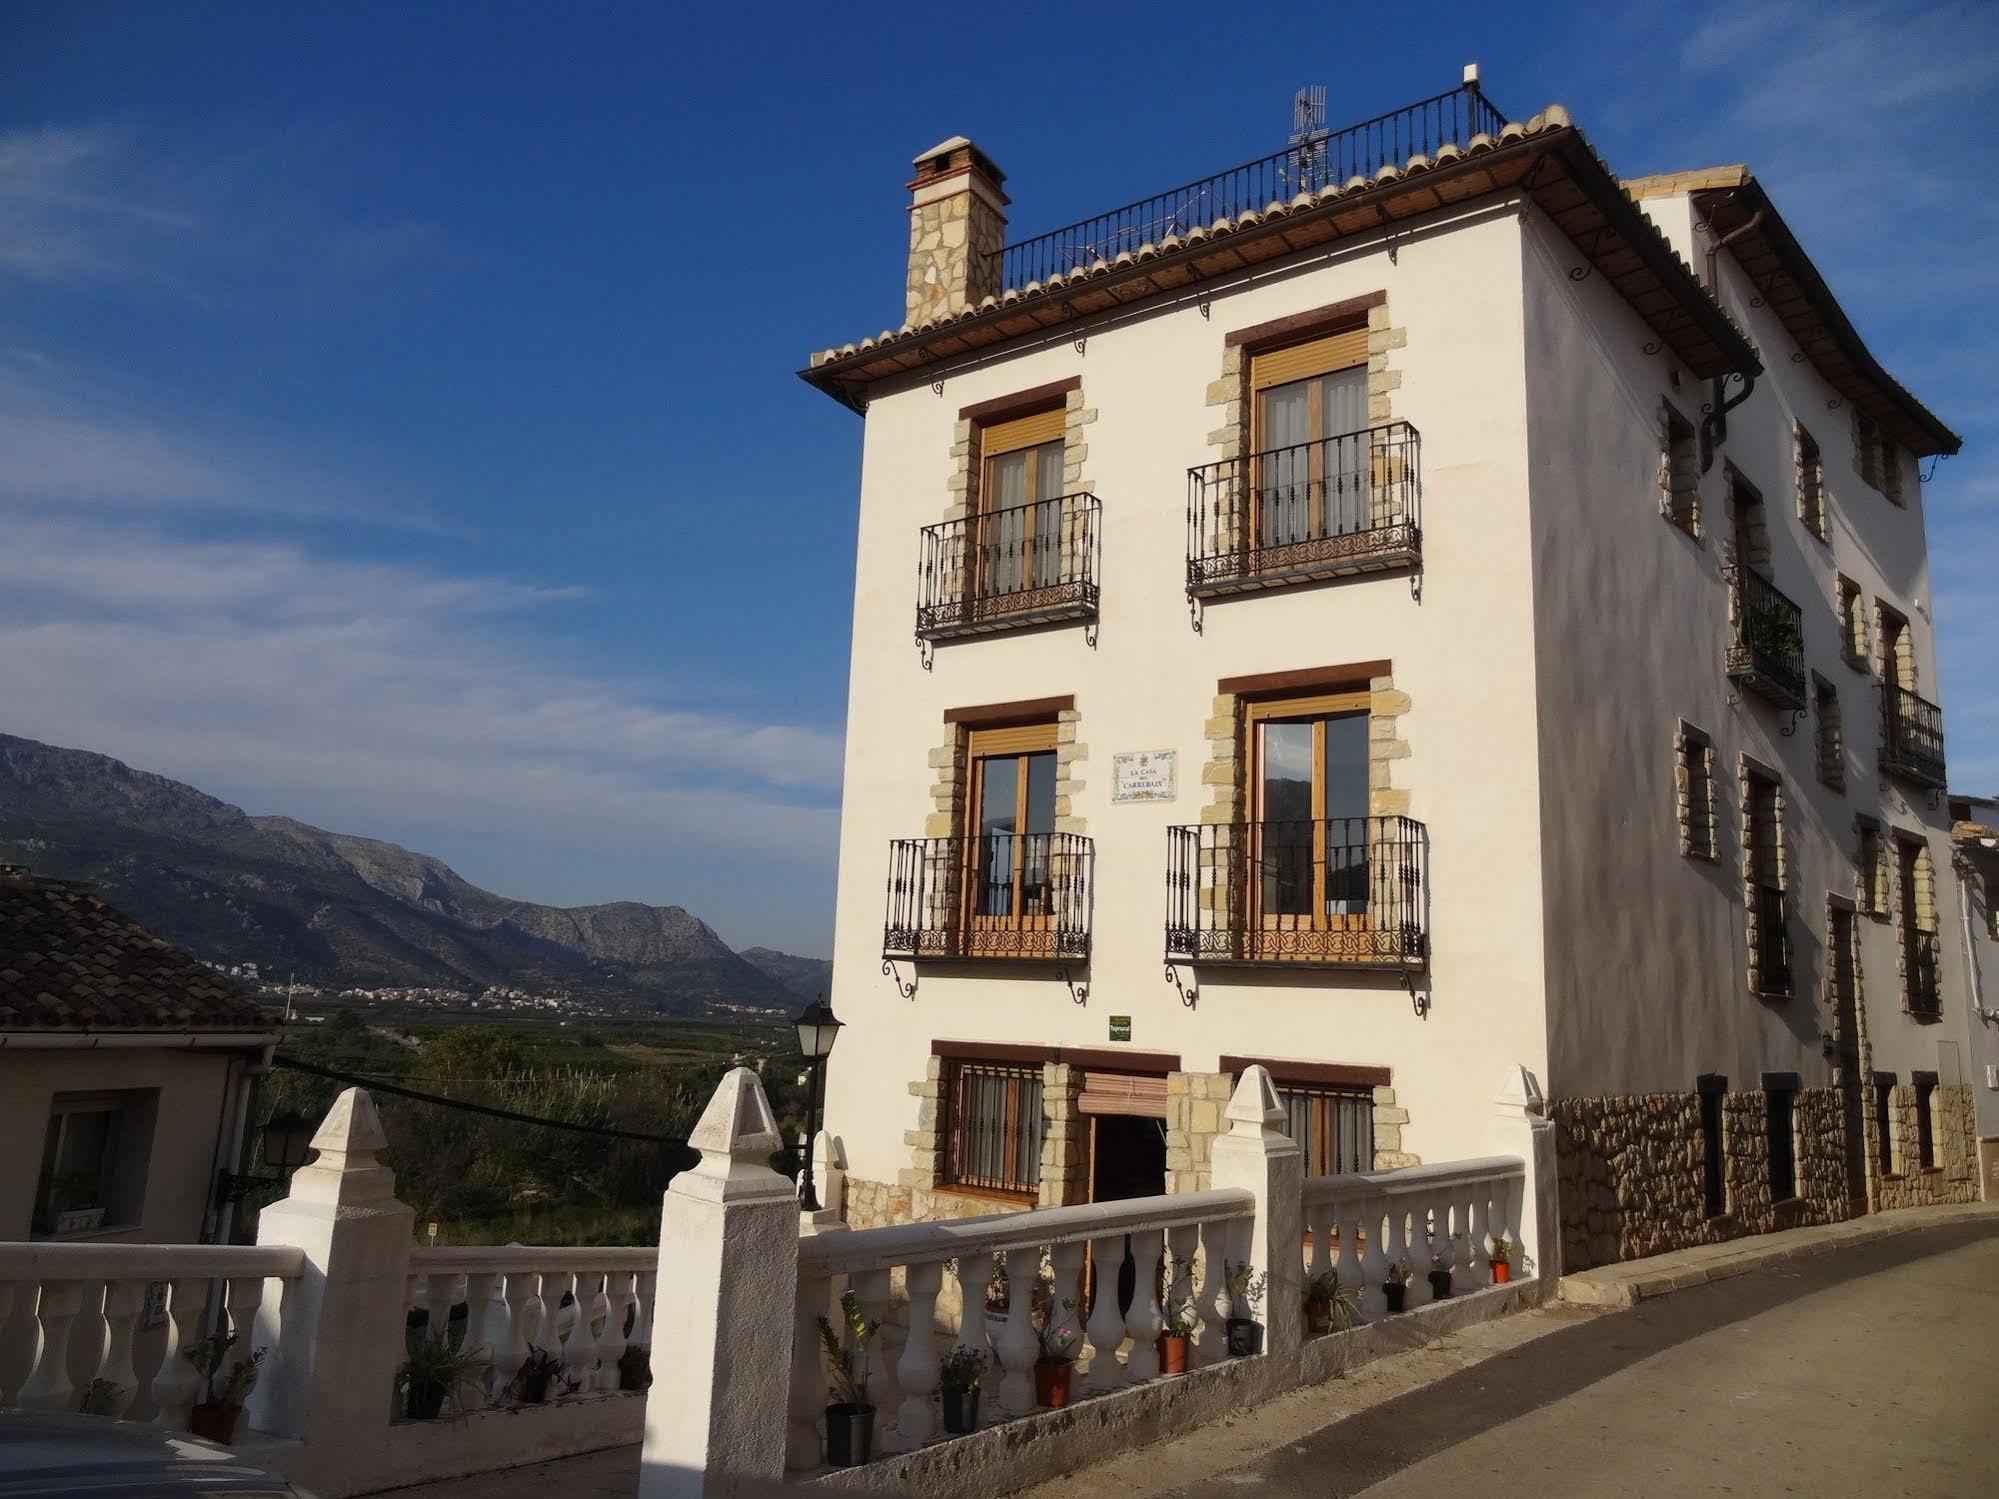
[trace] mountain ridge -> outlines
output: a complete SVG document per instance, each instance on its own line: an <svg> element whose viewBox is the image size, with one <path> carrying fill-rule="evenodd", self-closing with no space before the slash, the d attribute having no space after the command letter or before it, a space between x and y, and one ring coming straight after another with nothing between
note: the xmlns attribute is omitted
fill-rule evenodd
<svg viewBox="0 0 1999 1499"><path fill-rule="evenodd" d="M212 963L256 962L266 974L292 972L302 981L342 987L550 988L665 1013L693 1013L717 1007L789 1009L794 992L779 975L729 948L708 924L679 905L653 906L630 900L561 908L499 895L468 882L441 860L383 840L333 832L282 815L252 815L199 789L101 754L0 734L0 861L95 885L107 900L166 939ZM757 948L791 965L819 962Z"/></svg>

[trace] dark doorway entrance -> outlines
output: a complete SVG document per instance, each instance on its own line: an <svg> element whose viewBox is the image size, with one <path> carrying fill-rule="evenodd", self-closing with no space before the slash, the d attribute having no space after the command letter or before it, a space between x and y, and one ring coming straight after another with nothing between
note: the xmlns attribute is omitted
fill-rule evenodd
<svg viewBox="0 0 1999 1499"><path fill-rule="evenodd" d="M1092 1117L1090 1150L1091 1202L1105 1202L1157 1195L1164 1193L1166 1149L1164 1120L1140 1115L1105 1114ZM1129 1312L1135 1283L1135 1267L1128 1240L1117 1280L1119 1313Z"/></svg>
<svg viewBox="0 0 1999 1499"><path fill-rule="evenodd" d="M1857 1215L1868 1211L1867 1173L1868 1169L1864 1121L1864 1082L1861 1069L1854 921L1853 911L1836 907L1831 910L1830 978L1837 1033L1841 1099L1845 1140L1845 1171L1851 1212Z"/></svg>

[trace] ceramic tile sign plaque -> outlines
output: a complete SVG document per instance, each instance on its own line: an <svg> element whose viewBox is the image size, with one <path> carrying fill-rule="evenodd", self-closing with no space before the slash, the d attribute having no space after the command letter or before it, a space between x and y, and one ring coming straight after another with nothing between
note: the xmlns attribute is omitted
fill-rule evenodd
<svg viewBox="0 0 1999 1499"><path fill-rule="evenodd" d="M1112 758L1112 800L1114 804L1153 802L1169 802L1175 799L1177 752L1172 750L1155 750L1114 754Z"/></svg>
<svg viewBox="0 0 1999 1499"><path fill-rule="evenodd" d="M1131 1038L1131 1017L1127 1015L1113 1015L1109 1017L1108 1038L1111 1042L1129 1042Z"/></svg>

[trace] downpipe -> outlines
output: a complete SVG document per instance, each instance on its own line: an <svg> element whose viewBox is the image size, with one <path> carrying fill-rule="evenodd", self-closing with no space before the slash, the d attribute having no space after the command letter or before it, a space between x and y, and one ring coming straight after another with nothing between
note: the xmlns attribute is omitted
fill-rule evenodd
<svg viewBox="0 0 1999 1499"><path fill-rule="evenodd" d="M1755 372L1743 372L1743 388L1732 398L1724 399L1726 376L1714 378L1711 385L1711 398L1700 425L1700 472L1704 475L1711 470L1717 449L1727 439L1727 414L1748 399L1755 386ZM1724 236L1711 242L1706 252L1707 288L1719 306L1718 260L1720 251L1732 242L1758 228L1766 214L1759 208L1746 222Z"/></svg>

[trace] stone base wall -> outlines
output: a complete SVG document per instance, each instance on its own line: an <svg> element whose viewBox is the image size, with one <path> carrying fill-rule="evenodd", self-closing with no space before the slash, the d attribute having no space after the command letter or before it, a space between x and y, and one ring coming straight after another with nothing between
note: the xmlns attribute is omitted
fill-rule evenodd
<svg viewBox="0 0 1999 1499"><path fill-rule="evenodd" d="M1168 1076L1166 1187L1168 1194L1208 1190L1211 1185L1211 1153L1213 1142L1223 1131L1222 1115L1233 1091L1233 1080L1228 1073L1175 1073Z"/></svg>
<svg viewBox="0 0 1999 1499"><path fill-rule="evenodd" d="M1936 1167L1929 1169L1920 1168L1916 1088L1909 1084L1900 1084L1890 1093L1891 1124L1900 1174L1881 1176L1878 1189L1881 1207L1887 1209L1978 1201L1980 1194L1972 1090L1966 1086L1939 1086L1935 1096L1934 1134Z"/></svg>
<svg viewBox="0 0 1999 1499"><path fill-rule="evenodd" d="M1692 1093L1555 1099L1548 1108L1556 1133L1564 1271L1576 1270L1781 1228L1836 1221L1850 1215L1844 1176L1844 1131L1838 1093L1830 1089L1805 1089L1797 1094L1794 1131L1797 1198L1772 1204L1763 1093L1727 1094L1722 1103L1725 1213L1707 1217L1699 1096Z"/></svg>

